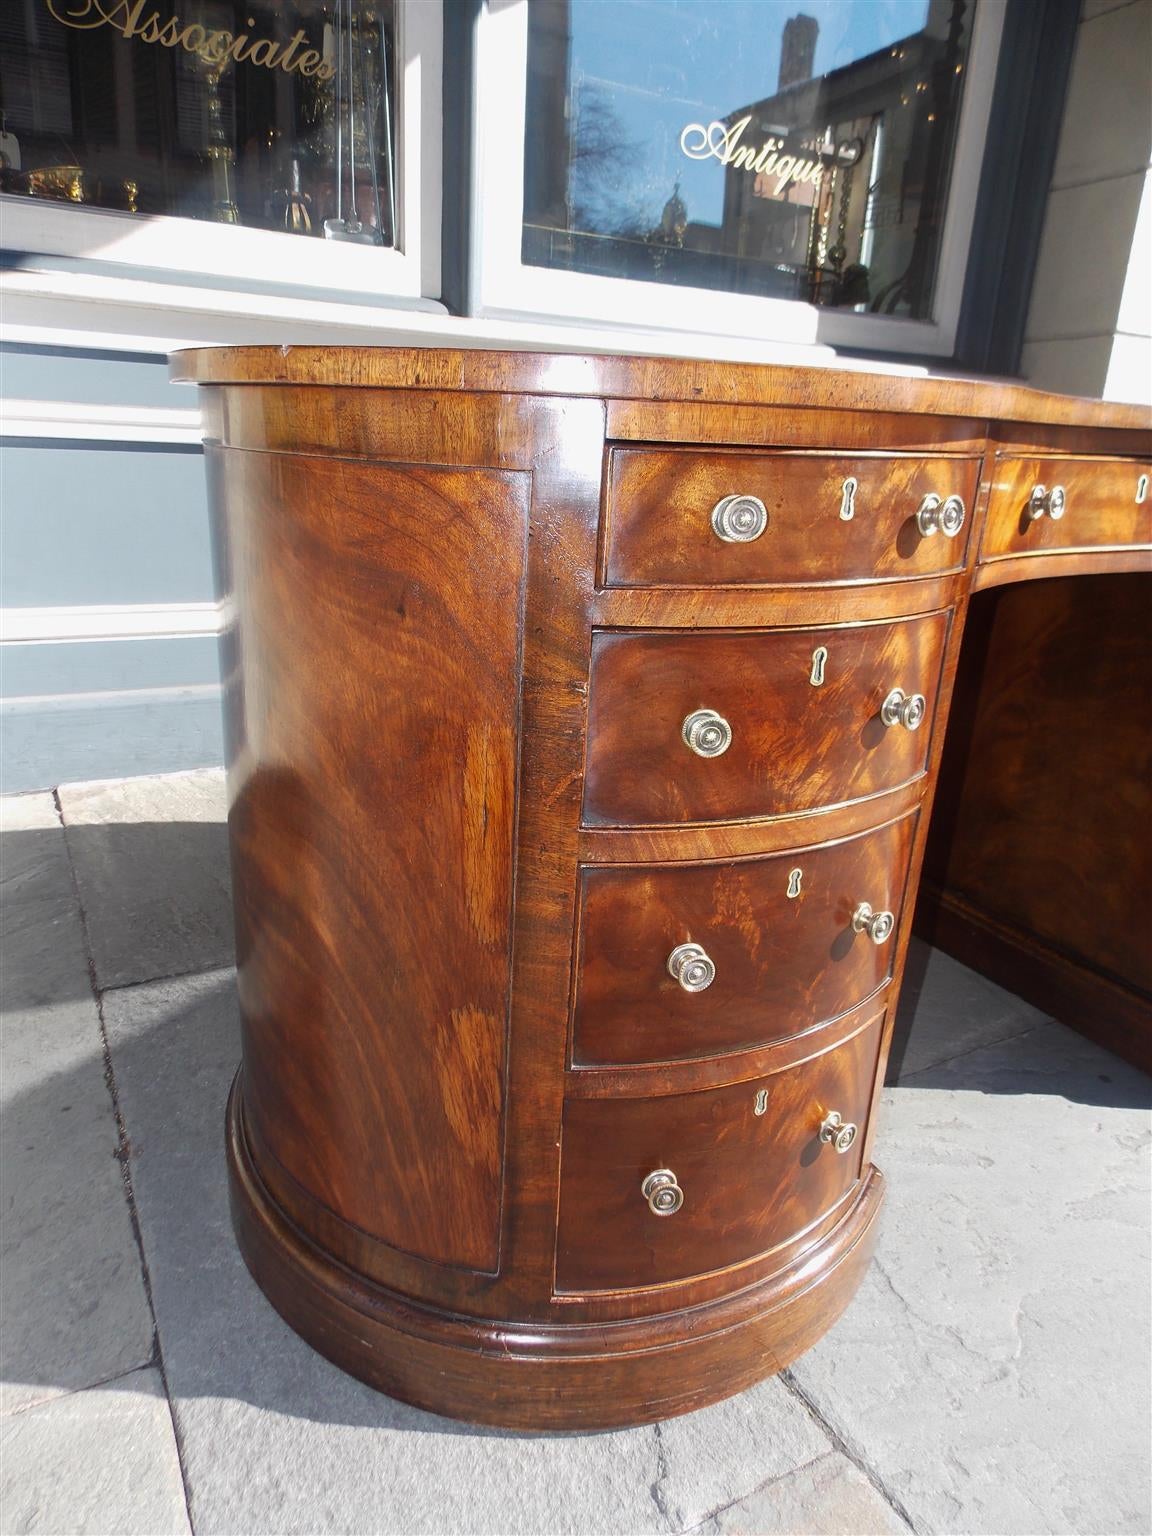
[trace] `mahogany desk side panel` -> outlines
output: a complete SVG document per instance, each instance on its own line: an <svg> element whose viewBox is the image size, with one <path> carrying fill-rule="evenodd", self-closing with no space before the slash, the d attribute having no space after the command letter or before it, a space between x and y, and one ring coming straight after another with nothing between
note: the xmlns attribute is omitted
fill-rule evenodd
<svg viewBox="0 0 1152 1536"><path fill-rule="evenodd" d="M1149 413L988 382L639 359L430 350L279 347L179 353L173 374L202 383L225 632L223 649L243 1051L226 1126L234 1222L245 1260L274 1305L315 1348L377 1387L444 1414L517 1427L590 1428L655 1420L714 1401L780 1369L829 1329L858 1287L875 1240L884 1181L873 1163L879 1101L927 841L941 940L957 913L982 933L1013 934L1101 983L1083 1015L1118 1045L1148 1040L1137 999L1146 853L1118 843L1147 783L1148 735L1135 681L1152 543ZM1109 887L1081 921L1073 887L1086 878ZM1103 986L1130 1011L1124 1029L1103 1024ZM1048 745L1076 727L1080 738L1054 774Z"/></svg>
<svg viewBox="0 0 1152 1536"><path fill-rule="evenodd" d="M1077 576L995 588L973 600L941 771L917 925L927 939L1145 1070L1152 1071L1152 582L1145 573Z"/></svg>

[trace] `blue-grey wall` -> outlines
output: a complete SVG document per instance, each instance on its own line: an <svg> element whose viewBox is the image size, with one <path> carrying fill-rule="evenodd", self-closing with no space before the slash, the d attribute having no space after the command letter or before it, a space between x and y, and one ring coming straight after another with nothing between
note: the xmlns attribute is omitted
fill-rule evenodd
<svg viewBox="0 0 1152 1536"><path fill-rule="evenodd" d="M160 637L164 616L149 617L149 605L204 603L214 599L202 452L192 444L148 442L133 438L133 411L195 408L193 393L169 384L164 358L7 344L0 348L0 397L5 401L67 402L72 406L116 407L123 421L113 442L71 437L6 437L0 441L0 605L16 624L32 610L55 610L61 631L68 629L74 609L129 604L147 632L133 639L50 640L0 643L0 787L7 792L90 778L114 777L216 764L222 760L217 645L210 633ZM116 616L96 615L89 628L114 630ZM53 615L39 616L53 630Z"/></svg>

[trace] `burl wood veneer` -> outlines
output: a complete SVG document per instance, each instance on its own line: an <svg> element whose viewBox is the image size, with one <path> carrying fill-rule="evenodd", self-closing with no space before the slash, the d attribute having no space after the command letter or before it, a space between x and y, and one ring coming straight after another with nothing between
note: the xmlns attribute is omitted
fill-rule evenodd
<svg viewBox="0 0 1152 1536"><path fill-rule="evenodd" d="M963 760L935 826L956 831L934 866L978 904L988 863L1002 929L1024 905L1051 947L1069 944L1061 901L1033 899L1029 851L1046 839L1045 885L1065 846L1080 882L1110 877L1092 829L1060 840L1060 824L1092 820L1092 775L1008 834L1036 765L1007 687L1033 634L1048 665L1030 672L1048 731L1065 731L1097 676L1124 698L1147 575L1152 545L1148 413L968 381L674 362L440 350L260 348L181 353L174 374L201 383L224 610L226 709L243 1051L226 1130L236 1231L249 1268L287 1321L331 1359L378 1387L443 1414L519 1427L595 1427L655 1420L714 1401L780 1369L827 1330L853 1295L872 1250L883 1183L871 1159L878 1101L971 591L1059 576L976 600L1000 605L964 695L979 755ZM1125 1008L1144 985L1123 900L1109 900L1074 963L1125 976ZM1125 596L1067 631L1087 574ZM1127 778L1148 761L1132 723L1122 731ZM1142 875L1138 858L1112 858L1122 881ZM1100 794L1106 794L1107 736L1097 741ZM1063 593L1036 613L1027 593ZM1110 808L1102 841L1122 835Z"/></svg>

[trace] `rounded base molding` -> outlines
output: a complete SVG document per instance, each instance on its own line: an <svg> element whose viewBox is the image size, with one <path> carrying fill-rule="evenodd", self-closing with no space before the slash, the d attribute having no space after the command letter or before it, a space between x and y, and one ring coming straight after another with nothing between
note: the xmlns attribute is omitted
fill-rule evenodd
<svg viewBox="0 0 1152 1536"><path fill-rule="evenodd" d="M244 1129L239 1077L232 1090L227 1111L227 1148L233 1221L242 1255L257 1284L292 1328L331 1362L375 1388L425 1410L468 1421L520 1430L606 1429L661 1420L714 1403L782 1370L829 1329L850 1301L870 1260L883 1193L883 1177L872 1168L862 1181L859 1195L838 1224L787 1268L747 1288L704 1305L618 1323L538 1323L475 1318L439 1312L355 1275L313 1245L275 1206L252 1159Z"/></svg>

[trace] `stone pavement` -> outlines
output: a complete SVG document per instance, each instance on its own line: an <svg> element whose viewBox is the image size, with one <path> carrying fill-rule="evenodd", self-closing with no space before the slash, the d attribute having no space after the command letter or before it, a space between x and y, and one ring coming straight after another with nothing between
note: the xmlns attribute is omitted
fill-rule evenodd
<svg viewBox="0 0 1152 1536"><path fill-rule="evenodd" d="M1149 1080L942 955L918 947L909 968L899 1084L886 1090L877 1154L890 1182L876 1262L858 1298L829 1336L782 1377L700 1413L644 1429L589 1435L506 1434L442 1420L377 1395L323 1361L289 1331L249 1280L229 1234L222 1143L223 1103L238 1053L221 776L198 773L88 785L1 800L5 958L0 1169L4 1213L0 1377L0 1532L7 1533L444 1533L717 1533L1149 1533Z"/></svg>

